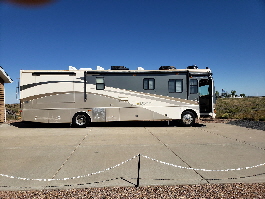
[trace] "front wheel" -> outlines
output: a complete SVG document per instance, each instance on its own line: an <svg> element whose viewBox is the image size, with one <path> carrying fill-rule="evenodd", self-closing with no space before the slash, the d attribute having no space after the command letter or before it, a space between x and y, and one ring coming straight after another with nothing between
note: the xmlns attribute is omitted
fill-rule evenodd
<svg viewBox="0 0 265 199"><path fill-rule="evenodd" d="M73 118L72 121L72 125L75 127L84 128L89 124L90 120L88 116L84 113L76 113Z"/></svg>
<svg viewBox="0 0 265 199"><path fill-rule="evenodd" d="M195 123L195 119L196 119L194 114L192 112L188 111L184 111L181 116L181 124L186 127L189 127L194 125Z"/></svg>

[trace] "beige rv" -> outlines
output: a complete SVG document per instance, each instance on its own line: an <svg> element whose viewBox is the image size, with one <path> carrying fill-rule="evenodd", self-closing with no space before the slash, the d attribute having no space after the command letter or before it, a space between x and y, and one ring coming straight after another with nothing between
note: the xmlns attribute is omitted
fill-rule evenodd
<svg viewBox="0 0 265 199"><path fill-rule="evenodd" d="M197 66L190 66L185 69L175 69L174 67L164 66L157 70L144 70L140 67L139 70L130 70L122 66L112 66L110 70L98 70L82 69L78 70L71 68L73 70L20 70L20 99L22 111L22 117L23 121L39 122L46 123L70 123L76 127L86 127L92 122L133 121L148 121L179 120L185 126L190 126L194 125L195 119L202 117L214 117L214 86L211 69L198 69Z"/></svg>

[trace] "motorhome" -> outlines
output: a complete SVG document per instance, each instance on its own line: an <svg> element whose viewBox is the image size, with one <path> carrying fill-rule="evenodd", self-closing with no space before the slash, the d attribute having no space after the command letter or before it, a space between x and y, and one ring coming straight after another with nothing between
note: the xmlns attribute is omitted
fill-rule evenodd
<svg viewBox="0 0 265 199"><path fill-rule="evenodd" d="M26 121L46 123L70 123L76 127L86 127L92 122L133 121L172 121L179 120L185 126L193 126L196 118L205 117L214 117L214 82L210 68L200 69L195 65L182 69L177 69L171 66L163 66L156 70L145 70L140 67L136 70L130 70L123 66L113 66L108 71L100 67L95 70L85 68L77 70L73 67L69 67L70 70L20 70L20 100L22 112L22 120Z"/></svg>

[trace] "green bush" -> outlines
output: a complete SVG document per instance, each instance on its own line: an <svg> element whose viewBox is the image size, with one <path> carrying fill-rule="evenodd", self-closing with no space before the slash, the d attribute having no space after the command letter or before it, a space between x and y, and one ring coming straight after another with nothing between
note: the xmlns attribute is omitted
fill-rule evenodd
<svg viewBox="0 0 265 199"><path fill-rule="evenodd" d="M216 118L229 119L243 119L259 121L265 121L265 99L264 97L260 98L256 97L250 98L246 97L248 98L221 98L217 99L216 106Z"/></svg>
<svg viewBox="0 0 265 199"><path fill-rule="evenodd" d="M6 119L9 120L17 120L21 118L20 113L20 105L18 104L7 104L5 105L6 109Z"/></svg>

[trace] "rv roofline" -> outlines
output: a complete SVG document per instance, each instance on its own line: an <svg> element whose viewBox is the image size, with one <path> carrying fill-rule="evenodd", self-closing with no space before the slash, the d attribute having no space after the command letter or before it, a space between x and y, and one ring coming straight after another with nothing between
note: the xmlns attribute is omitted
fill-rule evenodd
<svg viewBox="0 0 265 199"><path fill-rule="evenodd" d="M41 72L46 73L50 72L51 73L66 73L69 72L67 73L71 72L75 72L79 70L20 70L20 72L27 73Z"/></svg>
<svg viewBox="0 0 265 199"><path fill-rule="evenodd" d="M87 74L96 73L144 73L176 73L188 73L186 72L195 73L211 73L211 70L209 69L176 69L174 70L92 70L86 71Z"/></svg>
<svg viewBox="0 0 265 199"><path fill-rule="evenodd" d="M172 74L176 73L189 74L193 76L201 76L205 75L208 76L212 76L212 73L210 69L175 69L173 70L22 70L19 72L24 73L31 73L36 76L43 75L61 75L59 74L66 75L75 75L76 73L97 74Z"/></svg>
<svg viewBox="0 0 265 199"><path fill-rule="evenodd" d="M100 73L98 72L105 73L174 73L179 72L204 73L209 73L212 71L209 69L176 69L172 70L21 70L19 71L27 73L40 72L49 72L53 73L55 72L62 73L84 71L87 73Z"/></svg>

